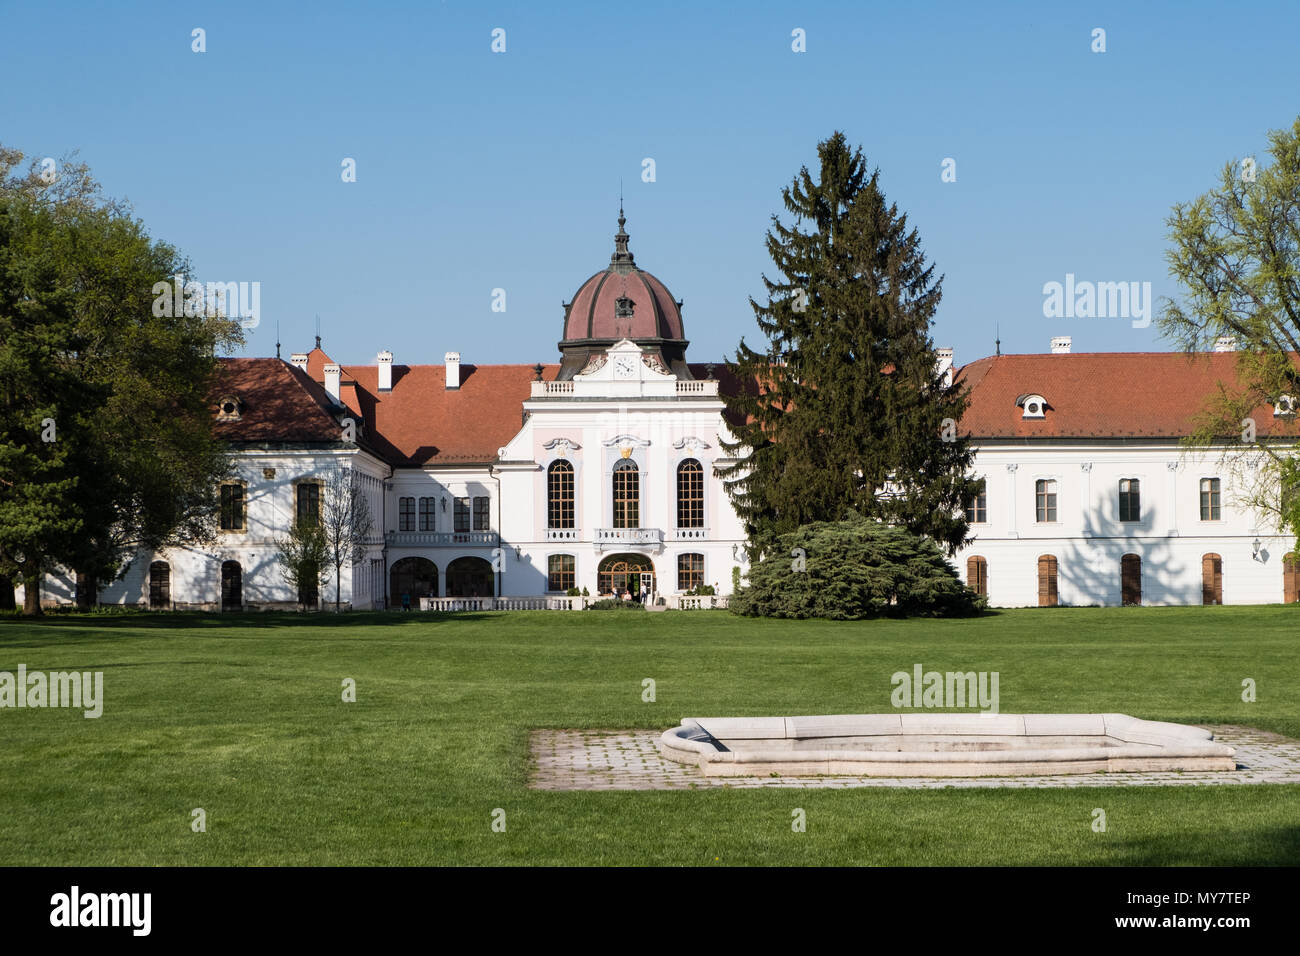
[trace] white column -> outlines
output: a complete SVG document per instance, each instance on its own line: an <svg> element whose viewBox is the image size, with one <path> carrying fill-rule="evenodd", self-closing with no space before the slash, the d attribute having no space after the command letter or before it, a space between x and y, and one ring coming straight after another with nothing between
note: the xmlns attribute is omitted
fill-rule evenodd
<svg viewBox="0 0 1300 956"><path fill-rule="evenodd" d="M1016 475L1018 464L1012 463L1006 465L1008 476L1008 491L1009 497L1007 514L1008 514L1007 534L1009 538L1018 538L1017 523L1017 513L1018 501L1016 491Z"/></svg>

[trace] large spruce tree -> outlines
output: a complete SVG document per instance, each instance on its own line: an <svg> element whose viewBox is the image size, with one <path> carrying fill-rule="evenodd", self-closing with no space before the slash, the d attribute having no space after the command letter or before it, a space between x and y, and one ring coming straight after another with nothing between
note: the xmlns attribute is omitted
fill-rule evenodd
<svg viewBox="0 0 1300 956"><path fill-rule="evenodd" d="M796 218L787 226L775 214L765 242L779 276L763 276L768 302L750 301L767 347L753 350L742 340L729 370L748 386L726 400L735 418L745 420L733 428L737 442L723 446L739 463L722 471L727 490L746 525L752 553L761 552L767 542L810 522L841 521L854 514L877 519L932 538L951 554L967 539L964 509L977 489L968 473L974 453L958 427L967 398L939 372L929 328L941 295L941 282L925 259L917 232L881 192L878 170L870 172L860 149L851 149L839 131L818 146L820 169L816 179L805 166L782 194L786 209Z"/></svg>

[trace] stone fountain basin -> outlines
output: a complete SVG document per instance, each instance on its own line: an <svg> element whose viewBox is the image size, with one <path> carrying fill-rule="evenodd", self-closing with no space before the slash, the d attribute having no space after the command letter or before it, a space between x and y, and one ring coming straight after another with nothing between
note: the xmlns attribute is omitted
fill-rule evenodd
<svg viewBox="0 0 1300 956"><path fill-rule="evenodd" d="M1235 750L1214 741L1211 732L1192 726L1139 719L1123 714L903 714L684 718L679 726L664 732L656 743L665 759L699 766L706 776L798 776L835 775L909 777L947 777L1076 774L1102 772L1235 770Z"/></svg>

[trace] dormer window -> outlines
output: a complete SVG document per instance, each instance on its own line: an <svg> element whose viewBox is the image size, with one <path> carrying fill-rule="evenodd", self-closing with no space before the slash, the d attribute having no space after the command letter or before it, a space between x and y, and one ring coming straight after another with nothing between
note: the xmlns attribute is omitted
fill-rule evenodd
<svg viewBox="0 0 1300 956"><path fill-rule="evenodd" d="M1274 406L1274 417L1295 417L1297 408L1297 401L1295 397L1286 394L1279 396Z"/></svg>
<svg viewBox="0 0 1300 956"><path fill-rule="evenodd" d="M1044 419L1047 406L1045 399L1039 394L1021 395L1017 400L1016 405L1022 408L1022 419Z"/></svg>
<svg viewBox="0 0 1300 956"><path fill-rule="evenodd" d="M217 404L217 421L239 421L242 415L243 403L237 396L229 395L222 397Z"/></svg>

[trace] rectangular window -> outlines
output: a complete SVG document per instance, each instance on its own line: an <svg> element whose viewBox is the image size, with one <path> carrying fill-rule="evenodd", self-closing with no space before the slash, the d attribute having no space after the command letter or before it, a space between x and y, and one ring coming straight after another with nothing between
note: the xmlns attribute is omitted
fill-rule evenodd
<svg viewBox="0 0 1300 956"><path fill-rule="evenodd" d="M403 497L399 499L399 531L411 531L415 530L415 497Z"/></svg>
<svg viewBox="0 0 1300 956"><path fill-rule="evenodd" d="M459 532L468 532L470 529L470 499L467 497L459 497L454 500L454 531Z"/></svg>
<svg viewBox="0 0 1300 956"><path fill-rule="evenodd" d="M678 561L678 591L685 591L693 590L704 583L704 558L702 554L694 553L679 554Z"/></svg>
<svg viewBox="0 0 1300 956"><path fill-rule="evenodd" d="M297 521L319 523L320 517L320 485L314 482L304 482L296 486L297 501L296 506Z"/></svg>
<svg viewBox="0 0 1300 956"><path fill-rule="evenodd" d="M475 496L473 500L473 530L478 531L486 531L491 530L490 509L491 498L487 496Z"/></svg>
<svg viewBox="0 0 1300 956"><path fill-rule="evenodd" d="M1057 482L1053 480L1037 480L1036 485L1036 521L1049 523L1057 521Z"/></svg>
<svg viewBox="0 0 1300 956"><path fill-rule="evenodd" d="M431 497L421 497L419 500L419 531L435 531L435 499Z"/></svg>
<svg viewBox="0 0 1300 956"><path fill-rule="evenodd" d="M556 554L548 556L548 590L554 592L563 592L575 586L575 556L567 554Z"/></svg>
<svg viewBox="0 0 1300 956"><path fill-rule="evenodd" d="M1135 522L1140 521L1140 483L1138 479L1124 479L1119 482L1119 521L1124 522Z"/></svg>
<svg viewBox="0 0 1300 956"><path fill-rule="evenodd" d="M1200 503L1201 521L1221 520L1220 478L1203 478L1200 482Z"/></svg>
<svg viewBox="0 0 1300 956"><path fill-rule="evenodd" d="M986 482L981 479L977 492L972 501L971 506L966 509L966 521L971 524L987 522L987 501Z"/></svg>
<svg viewBox="0 0 1300 956"><path fill-rule="evenodd" d="M245 486L241 483L227 483L220 486L220 530L225 531L245 531Z"/></svg>

